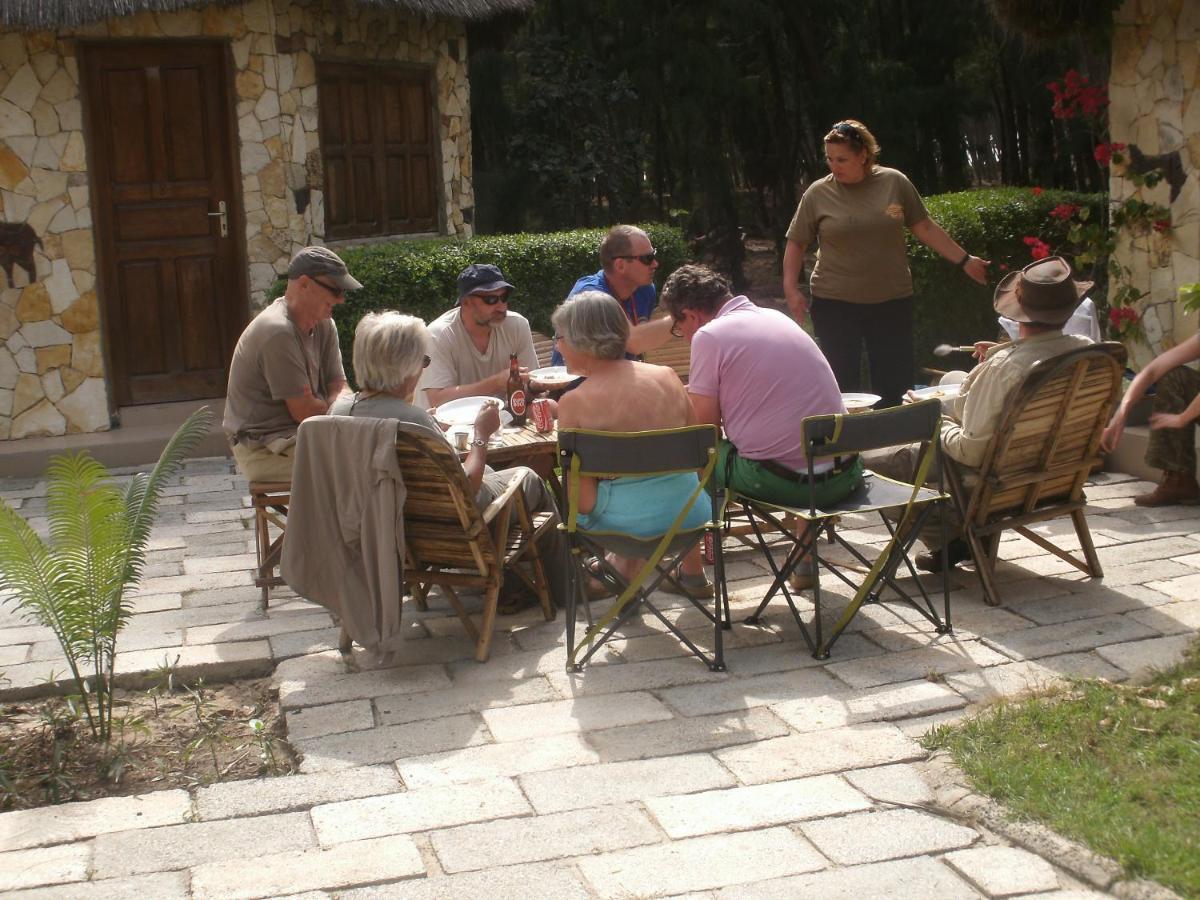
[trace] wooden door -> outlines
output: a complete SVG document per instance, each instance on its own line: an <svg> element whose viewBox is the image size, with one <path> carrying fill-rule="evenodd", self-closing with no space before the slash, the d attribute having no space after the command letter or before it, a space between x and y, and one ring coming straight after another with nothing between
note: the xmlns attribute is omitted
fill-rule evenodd
<svg viewBox="0 0 1200 900"><path fill-rule="evenodd" d="M230 83L231 65L223 43L205 41L85 44L81 48L87 107L98 268L112 381L118 404L128 405L224 396L229 360L248 313Z"/></svg>

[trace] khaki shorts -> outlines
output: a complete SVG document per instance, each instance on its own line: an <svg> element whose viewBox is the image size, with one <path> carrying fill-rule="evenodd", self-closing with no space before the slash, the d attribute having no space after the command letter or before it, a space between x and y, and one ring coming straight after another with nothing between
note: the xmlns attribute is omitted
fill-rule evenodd
<svg viewBox="0 0 1200 900"><path fill-rule="evenodd" d="M253 448L242 444L233 444L232 450L239 469L249 482L291 482L295 447L295 438L275 440L269 446Z"/></svg>

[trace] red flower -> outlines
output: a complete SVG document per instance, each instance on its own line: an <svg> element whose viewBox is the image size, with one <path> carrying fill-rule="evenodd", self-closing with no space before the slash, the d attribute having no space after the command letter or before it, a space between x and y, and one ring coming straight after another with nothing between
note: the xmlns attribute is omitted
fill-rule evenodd
<svg viewBox="0 0 1200 900"><path fill-rule="evenodd" d="M1159 233L1166 233L1172 228L1171 220L1167 218L1155 220L1152 226L1155 231Z"/></svg>
<svg viewBox="0 0 1200 900"><path fill-rule="evenodd" d="M1000 271L1005 272L1009 270L1009 266L1004 263L998 263L998 267Z"/></svg>
<svg viewBox="0 0 1200 900"><path fill-rule="evenodd" d="M1034 186L1031 190L1032 194L1036 196L1040 196L1043 192L1043 188Z"/></svg>
<svg viewBox="0 0 1200 900"><path fill-rule="evenodd" d="M1028 236L1022 239L1026 245L1030 247L1031 257L1035 260L1046 258L1051 254L1051 247L1039 238L1031 236Z"/></svg>
<svg viewBox="0 0 1200 900"><path fill-rule="evenodd" d="M1094 150L1094 157L1101 166L1108 166L1114 154L1119 152L1125 149L1126 145L1122 143L1102 143L1097 145Z"/></svg>
<svg viewBox="0 0 1200 900"><path fill-rule="evenodd" d="M1063 203L1056 206L1049 214L1052 217L1065 221L1069 219L1081 208L1077 205L1068 203Z"/></svg>

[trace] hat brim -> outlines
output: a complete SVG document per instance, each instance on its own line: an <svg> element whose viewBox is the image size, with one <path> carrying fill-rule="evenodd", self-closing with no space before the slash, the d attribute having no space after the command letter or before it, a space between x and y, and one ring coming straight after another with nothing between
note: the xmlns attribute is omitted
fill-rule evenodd
<svg viewBox="0 0 1200 900"><path fill-rule="evenodd" d="M458 299L459 304L464 298L473 294L490 292L498 290L505 289L511 292L515 290L514 286L506 281L502 280L495 280L497 281L472 286L469 290L461 294Z"/></svg>
<svg viewBox="0 0 1200 900"><path fill-rule="evenodd" d="M1076 295L1076 303L1070 306L1052 310L1047 309L1032 311L1020 304L1017 292L1021 272L1020 270L1011 272L998 284L994 296L994 308L999 314L1017 322L1056 325L1063 325L1069 320L1078 304L1095 284L1090 281L1070 280Z"/></svg>

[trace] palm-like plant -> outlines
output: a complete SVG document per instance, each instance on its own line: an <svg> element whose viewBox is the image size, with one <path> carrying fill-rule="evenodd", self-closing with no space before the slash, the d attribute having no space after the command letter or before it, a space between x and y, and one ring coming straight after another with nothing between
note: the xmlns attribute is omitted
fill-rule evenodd
<svg viewBox="0 0 1200 900"><path fill-rule="evenodd" d="M213 416L207 406L194 412L168 442L151 474L137 473L122 493L109 479L108 470L86 452L54 457L47 468L50 541L46 543L9 504L0 500L0 589L27 618L51 629L60 642L94 738L107 742L110 738L112 719L111 691L117 635L133 613L128 595L141 578L147 545L163 487L208 430Z"/></svg>

